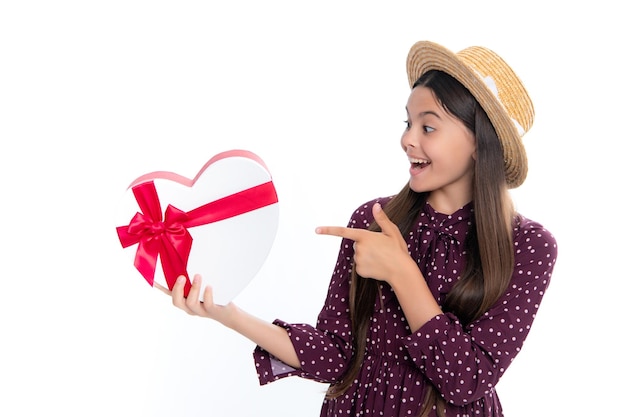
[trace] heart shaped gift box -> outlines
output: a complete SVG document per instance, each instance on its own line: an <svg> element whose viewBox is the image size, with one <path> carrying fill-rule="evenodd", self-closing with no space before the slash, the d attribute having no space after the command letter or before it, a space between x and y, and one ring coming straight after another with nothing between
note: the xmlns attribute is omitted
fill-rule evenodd
<svg viewBox="0 0 626 417"><path fill-rule="evenodd" d="M208 161L192 180L171 172L159 171L141 176L130 184L121 202L117 232L121 245L130 256L135 267L150 285L157 283L171 290L177 277L183 274L188 278L185 289L186 296L190 288L189 277L197 273L202 274L201 301L206 285L211 285L216 304L226 304L244 289L258 272L270 252L278 227L278 199L271 175L264 162L254 153L244 150L230 150L216 155Z"/></svg>

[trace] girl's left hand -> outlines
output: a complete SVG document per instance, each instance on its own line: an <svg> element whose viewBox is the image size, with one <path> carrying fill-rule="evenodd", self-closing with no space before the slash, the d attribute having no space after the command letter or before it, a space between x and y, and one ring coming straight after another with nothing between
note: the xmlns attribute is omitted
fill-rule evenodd
<svg viewBox="0 0 626 417"><path fill-rule="evenodd" d="M229 325L229 321L232 310L236 307L231 303L225 306L219 305L214 303L212 289L210 286L206 286L203 296L204 301L200 301L199 298L202 277L198 273L193 277L191 289L186 297L184 295L184 290L186 278L183 275L178 278L171 292L166 288L156 283L153 285L171 297L173 305L184 311L188 314L213 319L225 325Z"/></svg>
<svg viewBox="0 0 626 417"><path fill-rule="evenodd" d="M407 245L397 226L389 219L377 202L372 208L374 218L380 227L382 232L374 232L363 229L331 226L324 226L316 228L316 233L341 237L354 241L354 259L356 266L356 272L362 277L386 281L391 284L394 278L399 275L409 262L416 266L408 251Z"/></svg>

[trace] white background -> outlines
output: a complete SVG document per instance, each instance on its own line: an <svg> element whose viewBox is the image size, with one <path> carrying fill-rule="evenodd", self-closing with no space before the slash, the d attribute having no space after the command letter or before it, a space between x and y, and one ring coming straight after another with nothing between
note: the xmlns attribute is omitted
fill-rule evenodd
<svg viewBox="0 0 626 417"><path fill-rule="evenodd" d="M260 154L270 168L281 200L280 224L273 250L257 277L235 301L243 308L267 320L315 323L335 260L338 240L313 234L317 224L345 224L354 207L368 199L397 192L407 179L407 162L399 147L408 87L404 70L406 52L415 41L428 38L455 50L482 44L500 53L522 77L535 102L536 122L526 139L531 171L525 184L513 194L520 212L550 228L560 243L560 255L550 288L525 346L498 386L507 417L542 416L617 415L622 408L624 361L618 339L623 333L624 258L623 185L624 100L623 23L614 1L570 2L558 7L549 2L325 1L23 1L0 3L0 176L1 180L0 415L129 416L317 416L325 386L293 377L259 388L252 356L253 344L213 322L187 316L133 271L116 238L114 216L117 202L131 180L149 171L168 170L190 177L214 154L236 147Z"/></svg>

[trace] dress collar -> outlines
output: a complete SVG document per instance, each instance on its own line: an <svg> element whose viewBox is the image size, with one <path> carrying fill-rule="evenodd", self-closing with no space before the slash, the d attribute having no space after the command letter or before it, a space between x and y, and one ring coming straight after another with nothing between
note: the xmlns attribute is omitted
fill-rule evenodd
<svg viewBox="0 0 626 417"><path fill-rule="evenodd" d="M473 202L468 203L453 213L448 215L437 211L427 202L426 202L422 211L418 216L416 225L421 228L428 228L433 229L439 232L449 232L453 230L464 229L468 229L472 221L473 213Z"/></svg>

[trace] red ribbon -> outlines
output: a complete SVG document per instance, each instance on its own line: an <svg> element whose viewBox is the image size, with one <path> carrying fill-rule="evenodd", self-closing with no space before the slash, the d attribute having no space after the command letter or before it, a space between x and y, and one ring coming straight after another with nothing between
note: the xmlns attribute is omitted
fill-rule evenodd
<svg viewBox="0 0 626 417"><path fill-rule="evenodd" d="M134 186L132 190L141 211L135 214L128 225L117 227L118 236L123 248L139 243L133 264L150 285L154 285L154 278L158 256L160 256L162 268L169 289L172 289L178 276L183 275L188 278L187 265L193 239L187 228L216 222L243 214L276 203L278 199L272 182L267 182L219 199L187 212L182 211L171 205L167 206L163 218L157 192L153 180ZM184 295L187 295L191 285L187 278Z"/></svg>

